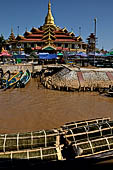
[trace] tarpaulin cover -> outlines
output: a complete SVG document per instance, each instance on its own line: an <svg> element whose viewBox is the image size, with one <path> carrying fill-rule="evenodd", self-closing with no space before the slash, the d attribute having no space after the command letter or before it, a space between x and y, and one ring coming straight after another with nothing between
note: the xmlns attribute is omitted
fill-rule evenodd
<svg viewBox="0 0 113 170"><path fill-rule="evenodd" d="M43 54L39 53L39 59L56 59L57 58L57 54L54 54L42 53Z"/></svg>
<svg viewBox="0 0 113 170"><path fill-rule="evenodd" d="M5 50L1 52L0 55L1 56L13 56L11 55Z"/></svg>
<svg viewBox="0 0 113 170"><path fill-rule="evenodd" d="M26 58L26 55L13 55L13 58L18 59L16 58L22 59Z"/></svg>

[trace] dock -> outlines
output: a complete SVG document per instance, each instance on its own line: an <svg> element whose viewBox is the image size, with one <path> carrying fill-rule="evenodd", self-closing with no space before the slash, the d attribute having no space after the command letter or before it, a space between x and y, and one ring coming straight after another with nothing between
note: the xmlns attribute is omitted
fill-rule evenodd
<svg viewBox="0 0 113 170"><path fill-rule="evenodd" d="M45 87L51 89L63 90L70 91L99 91L108 89L113 86L113 69L111 68L97 69L89 68L91 69L85 68L81 68L74 66L75 67L70 67L66 65L61 65L60 69L57 68L57 66L50 69L51 68L46 67L42 77L42 82ZM50 73L51 71L51 75L46 73Z"/></svg>
<svg viewBox="0 0 113 170"><path fill-rule="evenodd" d="M56 90L73 91L105 91L109 89L113 86L113 68L92 68L82 67L82 68L76 65L70 66L71 65L60 64L40 65L36 65L32 63L33 64L24 64L6 65L2 65L1 67L5 73L8 69L12 73L16 73L21 70L26 71L24 70L29 69L31 73L33 78L38 77L39 75L41 83L43 84L45 88Z"/></svg>

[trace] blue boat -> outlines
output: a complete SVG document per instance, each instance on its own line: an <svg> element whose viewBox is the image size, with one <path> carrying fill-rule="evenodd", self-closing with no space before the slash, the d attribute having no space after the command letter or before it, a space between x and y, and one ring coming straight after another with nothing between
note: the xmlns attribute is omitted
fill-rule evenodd
<svg viewBox="0 0 113 170"><path fill-rule="evenodd" d="M13 86L17 84L17 83L20 79L23 73L23 71L19 71L19 72L13 75L10 79L6 81L6 85L5 90L12 87Z"/></svg>
<svg viewBox="0 0 113 170"><path fill-rule="evenodd" d="M17 81L16 87L21 88L25 87L28 82L30 81L31 77L31 72L27 69L23 74L18 82Z"/></svg>

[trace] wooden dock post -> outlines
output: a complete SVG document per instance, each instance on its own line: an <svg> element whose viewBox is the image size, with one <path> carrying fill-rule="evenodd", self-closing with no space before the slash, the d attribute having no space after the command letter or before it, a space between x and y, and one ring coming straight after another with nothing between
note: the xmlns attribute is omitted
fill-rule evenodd
<svg viewBox="0 0 113 170"><path fill-rule="evenodd" d="M91 84L91 92L93 92L93 86Z"/></svg>
<svg viewBox="0 0 113 170"><path fill-rule="evenodd" d="M58 86L58 90L60 90L60 86Z"/></svg>
<svg viewBox="0 0 113 170"><path fill-rule="evenodd" d="M66 90L68 91L69 90L67 85Z"/></svg>

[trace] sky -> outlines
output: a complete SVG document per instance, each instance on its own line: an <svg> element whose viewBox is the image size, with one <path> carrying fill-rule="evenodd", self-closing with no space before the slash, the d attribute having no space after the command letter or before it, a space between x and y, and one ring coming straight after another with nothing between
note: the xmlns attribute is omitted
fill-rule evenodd
<svg viewBox="0 0 113 170"><path fill-rule="evenodd" d="M83 40L85 42L87 42L87 39L90 34L94 32L94 18L97 18L96 33L96 34L98 38L96 46L100 49L104 48L105 50L109 50L113 48L113 0L51 0L52 13L54 17L55 21L55 24L61 28L62 28L66 27L69 32L73 31L77 37L80 33ZM13 28L13 31L16 37L18 33L21 35L23 35L26 29L29 31L34 27L38 28L44 24L45 18L47 14L48 8L48 1L50 0L0 0L0 34L2 34L6 40L9 36L11 32L11 28ZM79 31L80 29L79 28L81 27L81 31ZM19 30L18 28L19 25Z"/></svg>

